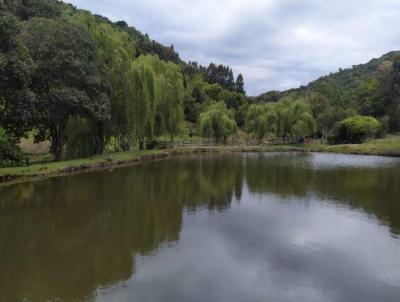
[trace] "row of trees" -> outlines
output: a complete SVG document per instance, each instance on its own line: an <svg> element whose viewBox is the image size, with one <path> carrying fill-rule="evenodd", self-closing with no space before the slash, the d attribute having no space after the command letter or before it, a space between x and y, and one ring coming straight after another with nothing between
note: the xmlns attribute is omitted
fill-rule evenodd
<svg viewBox="0 0 400 302"><path fill-rule="evenodd" d="M256 101L271 102L276 102L287 97L297 98L304 98L310 105L313 113L317 120L318 131L321 136L326 137L333 135L335 126L343 120L356 115L371 116L379 120L389 132L400 132L400 52L391 52L379 58L372 60L366 64L358 65L348 69L340 69L339 72L330 74L315 81L306 86L282 92L275 91L263 94L258 97Z"/></svg>
<svg viewBox="0 0 400 302"><path fill-rule="evenodd" d="M251 135L258 139L260 144L264 138L272 139L277 138L295 140L301 143L305 138L315 136L317 129L317 123L313 115L311 108L308 103L303 100L296 100L286 99L276 103L270 103L254 104L249 107L246 114L245 125L245 130ZM381 136L384 132L384 125L374 118L370 116L361 116L357 115L345 119L335 124L328 139L334 143L363 143L366 139ZM228 109L225 103L221 101L211 105L208 110L201 114L199 122L200 132L202 136L213 138L216 143L226 142L229 136L235 134L238 128L235 120L233 111Z"/></svg>
<svg viewBox="0 0 400 302"><path fill-rule="evenodd" d="M178 134L184 118L183 113L184 81L180 66L173 63L160 60L158 56L148 55L137 56L136 41L127 33L108 23L100 22L91 14L67 9L62 17L46 18L34 17L22 22L16 16L19 6L3 7L0 17L0 67L1 71L0 86L0 123L2 133L7 133L7 140L17 142L19 138L30 130L34 131L36 141L50 140L55 160L61 160L67 140L71 145L80 145L73 142L74 138L87 142L90 146L86 153L101 153L107 141L114 137L116 149L128 150L137 141L141 149L154 135L167 134L172 138Z"/></svg>
<svg viewBox="0 0 400 302"><path fill-rule="evenodd" d="M316 123L311 110L308 104L302 100L293 101L291 100L285 100L277 103L254 104L250 106L246 115L246 128L248 132L254 134L258 139L260 141L266 137L269 138L273 138L278 137L283 139L292 138L297 138L299 139L311 136L316 132Z"/></svg>
<svg viewBox="0 0 400 302"><path fill-rule="evenodd" d="M361 113L378 117L382 128L392 131L399 129L400 111L399 99L400 59L386 58L365 69L356 67L354 72L343 71L296 90L284 92L271 92L256 98L246 97L243 77L240 73L235 79L232 69L228 66L214 64L204 67L195 62L183 63L172 46L166 48L122 21L114 23L104 18L55 0L0 0L0 139L5 142L0 154L2 158L16 158L17 150L15 146L19 139L31 131L37 141L49 140L55 160L62 160L65 149L73 157L101 153L107 144L113 144L116 150L128 150L136 146L143 149L159 136L168 136L172 141L181 131L184 120L199 125L199 133L213 138L218 142L223 142L240 127L261 140L266 137L293 138L302 138L313 135L328 137L339 136L340 122ZM369 69L379 70L369 75ZM350 75L358 80L347 79Z"/></svg>

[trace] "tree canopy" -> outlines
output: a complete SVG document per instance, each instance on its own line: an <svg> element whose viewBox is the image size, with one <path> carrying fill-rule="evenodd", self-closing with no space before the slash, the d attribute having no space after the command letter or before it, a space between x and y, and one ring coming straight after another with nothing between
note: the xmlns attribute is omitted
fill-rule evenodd
<svg viewBox="0 0 400 302"><path fill-rule="evenodd" d="M237 130L237 126L235 121L233 112L228 109L223 101L216 103L211 105L209 109L205 112L200 115L199 124L200 129L202 136L207 137L213 138L217 143L226 142L228 136L234 134Z"/></svg>
<svg viewBox="0 0 400 302"><path fill-rule="evenodd" d="M56 160L61 160L65 141L65 131L69 118L75 115L82 116L90 116L99 122L107 120L109 116L109 101L106 88L106 79L97 60L95 46L90 36L78 27L61 19L34 18L26 22L22 35L22 39L35 63L35 67L32 76L32 88L38 99L35 110L35 124L39 132L37 137L40 141L49 138L52 145L52 151Z"/></svg>

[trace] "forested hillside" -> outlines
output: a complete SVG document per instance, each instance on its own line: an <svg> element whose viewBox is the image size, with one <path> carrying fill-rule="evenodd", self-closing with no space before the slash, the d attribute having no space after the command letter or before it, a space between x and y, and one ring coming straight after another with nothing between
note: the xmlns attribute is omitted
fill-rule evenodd
<svg viewBox="0 0 400 302"><path fill-rule="evenodd" d="M135 146L142 149L150 145L157 136L166 135L172 139L180 133L185 131L184 120L197 123L201 112L217 101L223 100L229 109L236 110L246 102L243 78L240 74L236 79L229 66L211 64L206 68L194 62L184 63L172 47L165 46L151 39L123 21L114 23L107 19L56 0L1 0L0 29L0 121L1 159L9 158L8 163L20 161L20 155L15 145L22 136L33 133L36 141L50 140L55 160L62 160L65 150L70 158L100 153L104 150L106 144L112 142L116 150L128 150ZM244 123L238 116L239 123Z"/></svg>
<svg viewBox="0 0 400 302"><path fill-rule="evenodd" d="M400 52L391 52L378 59L373 59L369 63L354 66L349 69L340 69L339 72L328 75L310 83L309 85L294 89L282 92L274 91L263 94L256 98L259 102L275 102L287 98L303 98L310 104L314 115L317 119L318 129L323 132L329 132L334 126L338 122L345 118L358 114L366 116L372 116L380 120L387 131L394 132L400 132Z"/></svg>

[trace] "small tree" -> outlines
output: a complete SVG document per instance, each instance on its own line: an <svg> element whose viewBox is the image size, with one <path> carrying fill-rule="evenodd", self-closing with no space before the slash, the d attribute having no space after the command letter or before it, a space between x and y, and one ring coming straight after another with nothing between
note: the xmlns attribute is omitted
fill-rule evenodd
<svg viewBox="0 0 400 302"><path fill-rule="evenodd" d="M219 102L210 106L208 110L200 115L199 121L199 125L201 133L203 137L207 137L214 138L215 142L219 143L222 142L226 142L229 135L236 133L237 129L237 125L235 121L233 111L228 110L224 102Z"/></svg>

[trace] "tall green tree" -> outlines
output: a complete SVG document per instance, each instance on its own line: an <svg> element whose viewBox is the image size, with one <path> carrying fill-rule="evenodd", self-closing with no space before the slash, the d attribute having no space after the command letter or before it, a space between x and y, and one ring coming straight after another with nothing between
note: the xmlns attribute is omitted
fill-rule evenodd
<svg viewBox="0 0 400 302"><path fill-rule="evenodd" d="M145 57L140 57L138 60L132 63L125 79L125 90L124 88L125 97L131 100L127 109L128 117L128 124L139 144L141 150L145 148L146 138L150 138L153 136L154 130L156 106L157 99L156 82L153 70L151 68L145 61Z"/></svg>
<svg viewBox="0 0 400 302"><path fill-rule="evenodd" d="M239 74L236 80L235 85L235 91L242 94L246 94L244 84L244 79L242 74Z"/></svg>
<svg viewBox="0 0 400 302"><path fill-rule="evenodd" d="M236 133L237 129L237 125L235 121L233 112L226 107L225 103L221 101L210 106L208 110L200 115L199 122L199 126L201 133L203 137L209 137L214 139L216 143L226 142L229 135Z"/></svg>
<svg viewBox="0 0 400 302"><path fill-rule="evenodd" d="M40 131L38 136L38 140L51 139L51 147L55 160L63 160L63 148L65 144L65 129L69 119L73 116L88 116L101 123L109 118L109 101L105 82L105 78L97 59L95 46L89 34L81 28L62 19L57 20L38 18L33 18L25 24L22 39L28 48L35 65L32 82L32 87L38 98L35 114L37 127Z"/></svg>
<svg viewBox="0 0 400 302"><path fill-rule="evenodd" d="M133 118L127 113L131 100L124 91L124 86L127 81L127 73L137 53L136 46L137 42L126 32L108 23L97 20L93 15L88 12L78 12L70 17L71 22L82 27L89 32L95 43L97 55L100 62L105 66L109 80L110 86L110 92L109 96L110 100L111 114L110 124L108 128L108 136L113 136L118 150L128 150L133 143L133 135L129 120Z"/></svg>
<svg viewBox="0 0 400 302"><path fill-rule="evenodd" d="M265 136L274 137L277 135L278 121L278 117L276 111L276 105L272 103L268 103L266 104L260 104L258 105L254 104L250 106L247 112L246 117L246 130L250 133L254 134L258 139L260 143Z"/></svg>
<svg viewBox="0 0 400 302"><path fill-rule="evenodd" d="M158 105L158 113L162 129L169 135L172 142L179 133L184 119L184 112L183 103L184 97L183 76L179 66L172 63L163 63L164 67L164 72L158 80L160 86L159 90L161 94L160 101Z"/></svg>
<svg viewBox="0 0 400 302"><path fill-rule="evenodd" d="M32 61L26 49L18 39L20 28L17 18L8 12L1 12L0 15L0 124L6 131L17 139L27 131L31 124L35 98L29 87L31 81Z"/></svg>

